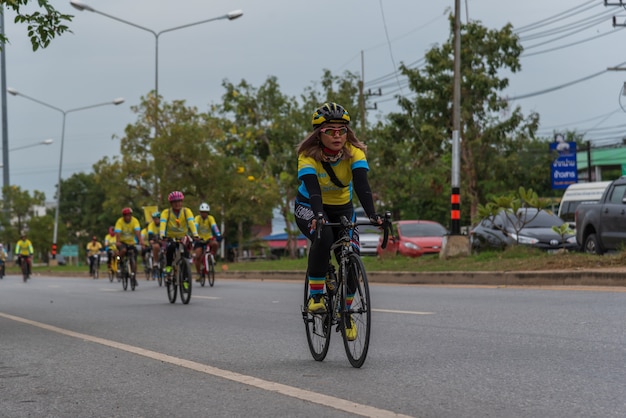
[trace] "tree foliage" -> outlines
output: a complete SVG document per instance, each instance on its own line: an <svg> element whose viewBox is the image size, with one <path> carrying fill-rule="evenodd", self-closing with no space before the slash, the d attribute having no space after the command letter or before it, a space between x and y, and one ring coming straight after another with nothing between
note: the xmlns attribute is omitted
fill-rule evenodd
<svg viewBox="0 0 626 418"><path fill-rule="evenodd" d="M522 141L533 137L538 123L538 116L534 114L525 119L520 108L510 109L507 100L501 96L501 91L508 86L508 79L500 75L503 71L516 72L520 70L519 57L523 49L510 24L499 30L488 30L478 20L462 25L461 46L461 144L462 200L470 203L470 215L464 214L465 223L476 214L477 205L484 200L489 192L495 192L511 185L506 183L490 189L481 180L509 178L498 175L510 169L508 157L517 152ZM409 87L415 94L414 99L400 98L399 104L404 112L390 115L388 132L414 160L420 172L428 171L427 175L418 182L423 185L428 185L428 190L416 189L425 194L439 196L439 190L449 190L450 176L439 162L450 161L452 126L454 43L453 29L454 19L450 17L450 38L443 45L433 47L426 55L426 65L420 69L412 69L402 64L401 71L409 78ZM387 190L393 206L403 197L394 190ZM439 177L429 179L433 166L444 170L438 172ZM398 154L393 154L390 159L398 158L405 165L410 162Z"/></svg>
<svg viewBox="0 0 626 418"><path fill-rule="evenodd" d="M37 0L36 2L32 0L0 0L0 6L11 9L17 14L14 20L15 23L26 24L27 28L27 35L30 39L33 51L37 51L40 48L46 48L55 37L61 35L66 32L71 32L66 24L72 21L73 16L61 13L53 7L50 1L46 0ZM0 50L9 39L4 34L0 34ZM34 2L38 7L34 10L27 10L35 7Z"/></svg>

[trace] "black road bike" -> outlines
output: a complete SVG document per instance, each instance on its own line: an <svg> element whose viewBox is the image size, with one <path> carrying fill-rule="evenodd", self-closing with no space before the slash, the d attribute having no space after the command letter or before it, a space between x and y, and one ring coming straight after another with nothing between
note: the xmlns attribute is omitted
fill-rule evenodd
<svg viewBox="0 0 626 418"><path fill-rule="evenodd" d="M128 245L126 251L125 255L121 257L119 262L122 285L125 292L127 289L130 282L131 291L134 291L137 284L135 274L133 274L133 270L135 270L136 260L136 247L133 245Z"/></svg>
<svg viewBox="0 0 626 418"><path fill-rule="evenodd" d="M170 303L175 303L178 291L180 294L180 299L183 304L188 304L190 301L192 290L192 279L190 266L185 254L186 245L182 240L176 239L175 242L176 247L172 264L172 275L165 282Z"/></svg>
<svg viewBox="0 0 626 418"><path fill-rule="evenodd" d="M338 239L331 245L331 254L335 254L338 265L337 270L331 262L327 273L325 290L323 297L326 312L312 312L308 311L309 291L308 273L304 285L304 304L302 308L302 315L306 329L307 340L311 354L316 361L323 361L328 352L332 328L341 333L346 353L349 361L353 367L360 368L364 363L368 352L371 328L371 305L369 288L366 271L358 252L353 247L352 238L354 230L360 225L374 225L383 228L383 248L386 247L391 224L391 217L389 211L384 217L382 226L369 221L359 220L353 223L345 217L341 217L340 222L333 223L329 222L323 223L323 214L318 214L317 228L318 238L321 233L321 228L331 227L339 229ZM346 303L346 297L353 294L354 298L349 308ZM351 327L356 327L356 337L353 331L347 332Z"/></svg>

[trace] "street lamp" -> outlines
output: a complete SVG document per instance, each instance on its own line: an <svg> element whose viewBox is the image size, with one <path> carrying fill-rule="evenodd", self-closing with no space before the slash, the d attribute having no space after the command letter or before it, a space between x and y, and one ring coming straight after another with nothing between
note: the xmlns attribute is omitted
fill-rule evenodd
<svg viewBox="0 0 626 418"><path fill-rule="evenodd" d="M53 139L47 139L45 140L30 144L12 148L8 151L13 151L28 148L37 146L42 145L49 145L53 143Z"/></svg>
<svg viewBox="0 0 626 418"><path fill-rule="evenodd" d="M117 105L121 104L126 100L123 98L117 98L112 101L66 110L62 109L39 100L26 95L10 87L7 88L7 92L14 96L20 96L62 113L63 117L62 126L61 141L57 192L57 199L55 213L54 227L52 249L52 258L56 259L57 240L58 232L58 222L60 205L62 169L64 144L66 118L67 114L74 112L112 104Z"/></svg>
<svg viewBox="0 0 626 418"><path fill-rule="evenodd" d="M47 140L40 141L35 143L22 146L16 147L9 149L10 152L23 149L37 146L42 145L49 145L53 143L53 139L45 139ZM0 168L4 168L4 163L0 163Z"/></svg>
<svg viewBox="0 0 626 418"><path fill-rule="evenodd" d="M108 14L100 11L87 4L81 2L77 0L70 0L71 5L80 11L88 11L93 12L148 32L152 34L155 38L155 95L158 103L159 98L158 91L158 74L159 38L161 34L214 21L226 19L231 20L237 19L243 15L243 10L234 10L224 15L196 22L174 27L157 32L151 29L117 17Z"/></svg>

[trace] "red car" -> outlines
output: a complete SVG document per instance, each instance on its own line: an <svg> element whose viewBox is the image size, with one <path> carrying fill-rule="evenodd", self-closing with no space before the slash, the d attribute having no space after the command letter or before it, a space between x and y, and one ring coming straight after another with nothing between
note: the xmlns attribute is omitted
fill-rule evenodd
<svg viewBox="0 0 626 418"><path fill-rule="evenodd" d="M396 254L412 257L419 257L425 254L435 254L440 252L442 245L443 237L449 233L447 229L438 222L425 220L393 221L393 236L390 236L387 246L385 250L381 249L382 239L381 235L377 249L377 254L380 256L384 254Z"/></svg>

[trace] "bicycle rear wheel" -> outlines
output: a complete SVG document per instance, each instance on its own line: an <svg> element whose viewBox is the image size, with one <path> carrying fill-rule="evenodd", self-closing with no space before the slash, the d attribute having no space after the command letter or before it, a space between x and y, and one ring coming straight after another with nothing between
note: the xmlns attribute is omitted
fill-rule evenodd
<svg viewBox="0 0 626 418"><path fill-rule="evenodd" d="M360 257L350 253L345 272L347 274L341 294L342 319L341 331L347 356L352 366L359 369L363 364L366 358L369 346L370 333L371 327L371 308L370 295L366 272L362 261ZM354 298L349 311L346 307L345 298L347 293L351 293L354 292ZM347 328L351 328L356 327L356 335L354 339L350 340L348 338Z"/></svg>
<svg viewBox="0 0 626 418"><path fill-rule="evenodd" d="M190 267L186 260L181 262L179 273L180 299L183 304L188 304L190 301L192 290L192 279Z"/></svg>
<svg viewBox="0 0 626 418"><path fill-rule="evenodd" d="M307 275L304 286L304 296L302 312L303 318L305 324L307 340L312 357L317 361L323 361L327 354L329 347L332 324L331 325L332 317L330 313L330 302L327 295L324 295L327 309L327 313L314 313L308 311L309 291L309 281Z"/></svg>

